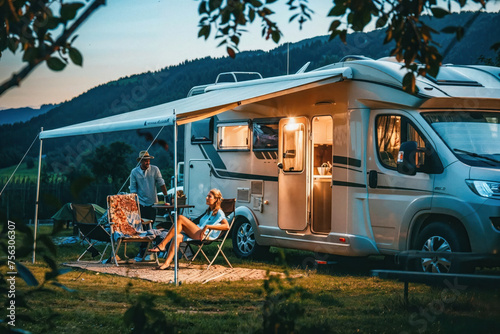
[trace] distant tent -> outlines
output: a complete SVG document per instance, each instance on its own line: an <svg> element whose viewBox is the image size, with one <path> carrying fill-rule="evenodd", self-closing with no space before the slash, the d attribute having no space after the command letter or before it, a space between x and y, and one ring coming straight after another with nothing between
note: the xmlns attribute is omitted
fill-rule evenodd
<svg viewBox="0 0 500 334"><path fill-rule="evenodd" d="M72 204L70 203L66 203L63 207L56 212L51 218L55 220L56 221L69 221L73 220L72 210L70 205ZM99 219L105 214L106 210L106 209L103 208L96 204L92 204L95 210L96 214L96 218Z"/></svg>

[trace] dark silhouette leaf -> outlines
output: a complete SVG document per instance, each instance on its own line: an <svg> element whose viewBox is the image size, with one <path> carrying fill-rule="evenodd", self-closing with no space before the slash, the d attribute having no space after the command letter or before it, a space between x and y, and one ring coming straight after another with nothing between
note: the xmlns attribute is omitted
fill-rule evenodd
<svg viewBox="0 0 500 334"><path fill-rule="evenodd" d="M30 47L25 51L22 59L26 62L32 63L35 59L37 57L38 53L37 49Z"/></svg>
<svg viewBox="0 0 500 334"><path fill-rule="evenodd" d="M47 65L51 70L56 71L60 71L64 69L66 65L63 61L58 58L54 57L52 57L47 60Z"/></svg>
<svg viewBox="0 0 500 334"><path fill-rule="evenodd" d="M17 261L15 262L17 270L17 271L20 277L25 281L28 286L39 286L39 283L35 277L28 268L24 266L24 265Z"/></svg>
<svg viewBox="0 0 500 334"><path fill-rule="evenodd" d="M456 33L456 32L458 28L457 26L448 26L446 27L442 29L441 28L441 32L448 34L452 34Z"/></svg>
<svg viewBox="0 0 500 334"><path fill-rule="evenodd" d="M46 28L50 30L57 28L57 27L61 22L60 18L54 17L50 17L47 21Z"/></svg>
<svg viewBox="0 0 500 334"><path fill-rule="evenodd" d="M450 13L445 9L440 7L433 7L432 6L431 11L434 17L438 18L442 18Z"/></svg>
<svg viewBox="0 0 500 334"><path fill-rule="evenodd" d="M346 7L342 5L338 5L338 3L336 6L332 8L328 14L328 16L341 16L345 14L346 12Z"/></svg>
<svg viewBox="0 0 500 334"><path fill-rule="evenodd" d="M201 27L198 33L198 37L202 37L203 36L206 40L209 37L210 33L210 25L205 25Z"/></svg>
<svg viewBox="0 0 500 334"><path fill-rule="evenodd" d="M387 17L383 16L379 18L376 23L376 28L381 28L385 26L387 22Z"/></svg>
<svg viewBox="0 0 500 334"><path fill-rule="evenodd" d="M413 72L408 72L404 77L402 82L403 88L406 92L413 93L415 90L415 82L416 84L415 76Z"/></svg>
<svg viewBox="0 0 500 334"><path fill-rule="evenodd" d="M337 31L337 29L340 25L341 24L340 20L336 20L332 22L329 28L329 31Z"/></svg>
<svg viewBox="0 0 500 334"><path fill-rule="evenodd" d="M279 43L279 41L281 37L281 35L279 31L274 30L271 35L272 36L272 40L276 43Z"/></svg>
<svg viewBox="0 0 500 334"><path fill-rule="evenodd" d="M500 50L500 42L498 42L494 44L491 46L491 49L496 51Z"/></svg>
<svg viewBox="0 0 500 334"><path fill-rule="evenodd" d="M70 58L75 65L82 66L83 60L83 58L80 52L75 48L69 48L69 54Z"/></svg>
<svg viewBox="0 0 500 334"><path fill-rule="evenodd" d="M234 59L236 55L235 52L236 51L232 48L230 47L226 47L228 48L226 49L229 56Z"/></svg>
<svg viewBox="0 0 500 334"><path fill-rule="evenodd" d="M57 248L53 242L51 237L49 235L43 234L38 237L38 241L40 241L54 256L57 255Z"/></svg>
<svg viewBox="0 0 500 334"><path fill-rule="evenodd" d="M79 9L85 5L82 3L66 3L68 4L63 4L61 7L60 13L61 17L64 21L68 21L73 20L76 16L78 9Z"/></svg>
<svg viewBox="0 0 500 334"><path fill-rule="evenodd" d="M341 32L340 30L339 37L344 44L346 44L347 32L347 30L342 30Z"/></svg>

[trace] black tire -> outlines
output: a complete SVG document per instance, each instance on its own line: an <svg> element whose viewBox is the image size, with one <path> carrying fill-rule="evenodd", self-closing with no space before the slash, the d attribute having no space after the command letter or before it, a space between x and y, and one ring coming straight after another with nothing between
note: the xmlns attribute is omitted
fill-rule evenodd
<svg viewBox="0 0 500 334"><path fill-rule="evenodd" d="M232 237L233 251L238 258L246 259L249 258L254 258L262 256L268 252L270 246L262 246L257 243L255 239L255 233L252 225L247 219L243 218L239 218L235 223L232 233Z"/></svg>
<svg viewBox="0 0 500 334"><path fill-rule="evenodd" d="M416 240L415 249L420 251L437 252L466 252L470 251L466 237L456 229L448 224L440 222L436 222L428 225L421 231ZM470 265L465 265L456 260L454 261L445 257L428 257L415 260L415 269L418 271L440 273L449 273L470 272L471 268Z"/></svg>

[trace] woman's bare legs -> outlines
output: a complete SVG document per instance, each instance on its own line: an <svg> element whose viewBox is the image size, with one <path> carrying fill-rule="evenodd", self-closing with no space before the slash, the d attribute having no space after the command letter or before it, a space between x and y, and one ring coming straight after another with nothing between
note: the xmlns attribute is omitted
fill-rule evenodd
<svg viewBox="0 0 500 334"><path fill-rule="evenodd" d="M190 220L184 216L180 215L177 221L177 250L183 239L183 235L180 233L182 232L186 233L190 238L195 239L201 239L201 229L194 223ZM165 239L160 242L157 246L160 250L164 249L174 236L174 230L173 226L169 231ZM162 269L167 268L170 264L175 254L175 251L173 247L174 243L171 243L165 263L160 267Z"/></svg>
<svg viewBox="0 0 500 334"><path fill-rule="evenodd" d="M197 225L184 216L180 215L177 222L177 233L179 234L182 232L186 233L189 236L194 239L196 239L196 234L202 230ZM168 232L166 237L157 245L162 251L174 236L174 228L173 226Z"/></svg>
<svg viewBox="0 0 500 334"><path fill-rule="evenodd" d="M168 252L167 257L163 265L161 265L159 269L165 269L169 267L175 255L174 243L173 241L170 245ZM179 233L177 236L177 249L179 249L179 247L183 240L184 235Z"/></svg>

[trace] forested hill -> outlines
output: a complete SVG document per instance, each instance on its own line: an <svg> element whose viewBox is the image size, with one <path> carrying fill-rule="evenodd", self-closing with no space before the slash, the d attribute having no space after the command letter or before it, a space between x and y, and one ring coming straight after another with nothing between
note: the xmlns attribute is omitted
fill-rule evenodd
<svg viewBox="0 0 500 334"><path fill-rule="evenodd" d="M281 46L269 52L257 51L239 53L235 59L225 58L206 58L189 61L153 73L149 72L124 78L98 86L63 104L25 123L8 124L0 126L0 168L16 164L42 127L46 130L135 110L185 97L192 86L214 82L218 73L229 71L258 71L265 77L287 74L287 46ZM337 61L346 55L364 55L375 59L388 56L393 44L383 45L384 31L378 30L367 33L355 33L348 36L346 45L342 44L339 39L329 42L327 36L313 38L289 45L290 73L295 72L307 62L311 62L308 71ZM500 13L482 13L467 30L464 38L453 46L449 52L445 54L443 63L468 64L478 64L480 56L493 58L494 54L490 47L495 43L500 41ZM60 161L68 165L72 159L79 160L86 151L116 141L122 141L132 146L135 153L130 154L132 162L138 150L148 147L148 134L138 134L134 131L129 131L95 136L90 139L82 136L45 141L44 146L48 161ZM461 26L466 24L474 14L470 13L448 15L442 19L428 18L433 21L432 26L439 30L447 26ZM443 52L454 39L454 35L442 34L437 39ZM171 159L171 149L167 152L159 146L154 146L151 152L164 158L163 163ZM167 130L158 137L171 145L172 141L171 131ZM34 148L29 155L36 156L38 151ZM156 135L156 129L151 129L151 135Z"/></svg>
<svg viewBox="0 0 500 334"><path fill-rule="evenodd" d="M24 122L28 121L34 117L47 112L58 105L48 104L50 105L43 105L39 108L33 108L29 107L0 110L0 125L5 124L13 124L17 122Z"/></svg>

